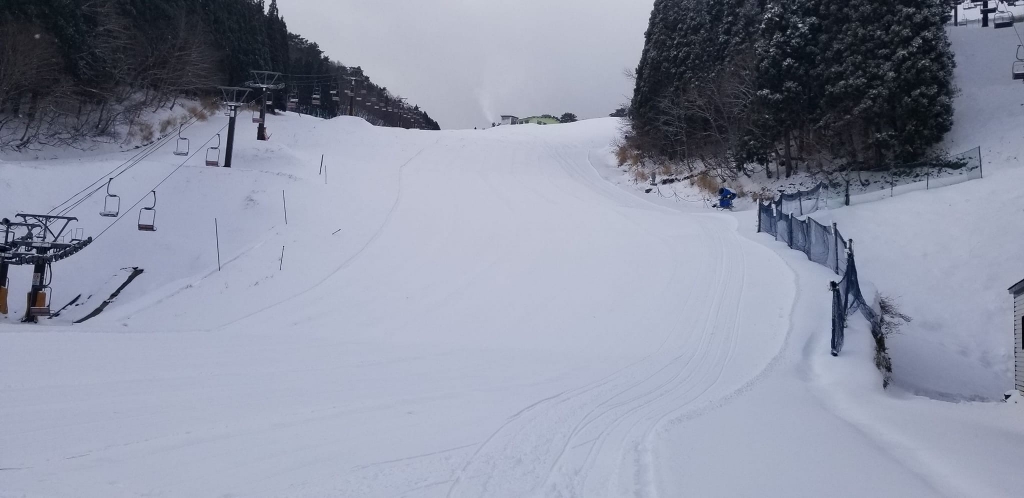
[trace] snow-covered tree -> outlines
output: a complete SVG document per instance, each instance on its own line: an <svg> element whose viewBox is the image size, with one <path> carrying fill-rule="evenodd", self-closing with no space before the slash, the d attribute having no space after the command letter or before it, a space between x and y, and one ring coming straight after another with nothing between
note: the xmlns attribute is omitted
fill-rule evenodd
<svg viewBox="0 0 1024 498"><path fill-rule="evenodd" d="M796 135L803 136L808 133L810 122L819 110L820 86L815 79L816 62L819 51L817 42L820 34L820 24L817 18L819 0L779 0L766 6L760 29L760 38L757 44L758 72L758 116L754 117L758 129L762 131L751 154L765 159L774 152L775 144L782 144L783 156L787 177L792 174L794 166L793 143Z"/></svg>

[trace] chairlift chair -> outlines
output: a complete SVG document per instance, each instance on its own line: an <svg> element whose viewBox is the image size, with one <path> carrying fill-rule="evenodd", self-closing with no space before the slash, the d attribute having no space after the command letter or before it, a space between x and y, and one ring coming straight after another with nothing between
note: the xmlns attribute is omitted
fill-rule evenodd
<svg viewBox="0 0 1024 498"><path fill-rule="evenodd" d="M220 151L220 146L221 144L220 135L218 132L217 137L218 142L216 146L213 146L208 149L206 156L206 165L209 166L219 167Z"/></svg>
<svg viewBox="0 0 1024 498"><path fill-rule="evenodd" d="M138 230L141 231L152 232L156 231L155 224L155 219L156 215L155 211L156 201L156 193L154 189L151 193L153 197L152 205L140 209L138 221Z"/></svg>
<svg viewBox="0 0 1024 498"><path fill-rule="evenodd" d="M172 154L179 156L188 156L190 152L190 143L189 139L181 136L182 126L183 128L183 123L179 125L178 137L175 150Z"/></svg>
<svg viewBox="0 0 1024 498"><path fill-rule="evenodd" d="M311 99L313 105L318 107L321 103L321 92L320 87L318 84L314 89Z"/></svg>
<svg viewBox="0 0 1024 498"><path fill-rule="evenodd" d="M979 7L975 4L970 2L966 2L966 3L962 5L962 9L965 10L969 10L974 9Z"/></svg>
<svg viewBox="0 0 1024 498"><path fill-rule="evenodd" d="M35 300L29 307L28 315L31 317L50 317L52 316L48 294L51 289L49 285L43 285L40 290L36 293Z"/></svg>
<svg viewBox="0 0 1024 498"><path fill-rule="evenodd" d="M1018 61L1013 61L1012 70L1012 79L1017 80L1024 79L1024 61Z"/></svg>
<svg viewBox="0 0 1024 498"><path fill-rule="evenodd" d="M113 178L109 178L106 188L106 196L104 200L103 210L99 214L103 217L110 217L115 218L119 216L120 202L120 196L111 193L110 189Z"/></svg>
<svg viewBox="0 0 1024 498"><path fill-rule="evenodd" d="M998 12L994 15L993 22L994 29L1008 28L1012 27L1014 23L1014 19L1013 14L1007 11Z"/></svg>
<svg viewBox="0 0 1024 498"><path fill-rule="evenodd" d="M264 122L264 121L260 116L260 112L259 114L258 109L254 109L253 112L252 118L252 122L255 124L259 124Z"/></svg>

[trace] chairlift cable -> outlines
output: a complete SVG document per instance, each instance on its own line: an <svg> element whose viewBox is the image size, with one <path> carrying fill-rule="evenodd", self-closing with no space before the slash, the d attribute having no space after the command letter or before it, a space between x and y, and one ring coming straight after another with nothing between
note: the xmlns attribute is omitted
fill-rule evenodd
<svg viewBox="0 0 1024 498"><path fill-rule="evenodd" d="M194 152L172 171L153 187L147 191L145 195L134 204L128 208L122 211L121 215L116 218L108 227L103 230L93 238L94 242L103 235L122 219L127 213L131 212L143 202L149 198L151 193L161 186L164 183L210 143L216 136L225 130L228 126L226 123L215 135L210 137L207 141L198 147Z"/></svg>
<svg viewBox="0 0 1024 498"><path fill-rule="evenodd" d="M77 197L104 180L112 177L116 178L167 144L171 135L168 135L153 143L139 151L133 156L104 175L50 210L47 214L50 214L72 202ZM196 117L191 117L186 123L184 130L197 122ZM90 197L96 193L102 186L89 194L86 198ZM61 210L61 215L70 211L73 208ZM81 200L75 203L75 207L81 203ZM119 172L122 168L126 168L123 171ZM115 176L110 176L114 174L118 172Z"/></svg>

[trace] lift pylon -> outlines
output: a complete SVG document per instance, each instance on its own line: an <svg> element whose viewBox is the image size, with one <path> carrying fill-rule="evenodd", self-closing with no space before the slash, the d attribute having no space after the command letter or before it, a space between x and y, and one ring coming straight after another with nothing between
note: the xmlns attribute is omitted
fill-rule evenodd
<svg viewBox="0 0 1024 498"><path fill-rule="evenodd" d="M232 165L233 145L236 120L238 109L245 104L244 100L251 91L249 88L235 87L220 87L222 93L224 105L228 106L229 123L224 166L229 169Z"/></svg>
<svg viewBox="0 0 1024 498"><path fill-rule="evenodd" d="M259 89L261 93L259 99L259 116L253 115L253 122L258 123L257 140L265 141L269 138L266 131L265 123L266 117L267 95L271 90L278 90L285 87L284 83L279 83L282 73L266 71L251 71L254 79L253 81L248 82L246 86Z"/></svg>

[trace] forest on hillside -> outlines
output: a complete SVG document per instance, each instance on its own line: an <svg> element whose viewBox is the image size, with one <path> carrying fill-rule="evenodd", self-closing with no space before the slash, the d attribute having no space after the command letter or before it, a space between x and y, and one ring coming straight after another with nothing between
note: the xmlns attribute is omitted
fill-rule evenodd
<svg viewBox="0 0 1024 498"><path fill-rule="evenodd" d="M348 67L332 59L315 43L289 31L274 0L268 6L261 0L7 0L0 4L0 147L17 149L39 145L75 146L87 138L122 139L145 114L178 106L183 98L202 100L212 107L220 93L216 86L242 86L253 79L250 70L281 72L285 88L274 93L274 107L330 117L351 112L379 125L440 129L427 113L372 81L360 67Z"/></svg>
<svg viewBox="0 0 1024 498"><path fill-rule="evenodd" d="M656 0L642 57L636 72L635 92L628 113L631 126L626 143L635 162L666 162L694 171L707 171L725 179L758 171L789 175L801 167L818 171L888 167L932 157L934 147L953 126L953 55L943 25L950 19L948 0L907 0L893 3L876 0Z"/></svg>

